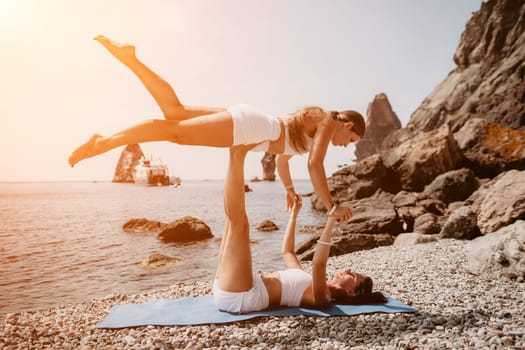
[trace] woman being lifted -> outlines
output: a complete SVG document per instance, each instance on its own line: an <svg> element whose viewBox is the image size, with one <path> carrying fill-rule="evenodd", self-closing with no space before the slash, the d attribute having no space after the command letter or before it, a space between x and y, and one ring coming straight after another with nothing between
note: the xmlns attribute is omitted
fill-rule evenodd
<svg viewBox="0 0 525 350"><path fill-rule="evenodd" d="M381 293L372 293L372 279L367 276L347 270L336 273L331 281L326 280L326 267L329 254L331 237L336 217L329 214L325 227L316 247L312 263L312 275L304 271L294 252L296 219L301 208L301 198L297 194L293 198L290 217L283 242L282 252L286 269L263 276L253 272L250 245L249 222L246 213L244 183L244 160L249 147L238 146L230 148L230 160L224 188L224 201L227 220L225 232L221 244L217 271L213 286L213 291L215 302L219 309L234 313L246 313L279 306L321 308L328 308L332 301L349 304L357 304L387 301Z"/></svg>
<svg viewBox="0 0 525 350"><path fill-rule="evenodd" d="M277 155L276 162L278 173L286 190L287 210L291 208L295 193L289 169L288 161L295 154L309 153L308 160L308 170L313 187L327 209L332 212L340 220L346 220L352 215L351 208L337 207L330 196L324 166L324 159L330 142L335 146L345 146L362 138L365 130L364 118L356 111L327 112L319 107L308 107L300 109L285 118L273 117L263 113L251 106L243 104L224 108L196 107L183 105L169 84L140 61L135 54L135 47L131 45L122 45L102 36L98 36L94 38L99 42L115 57L136 75L156 101L166 118L148 120L110 136L94 135L74 151L69 158L69 163L72 167L81 160L98 155L120 146L137 143L156 141L170 141L178 144L217 147L228 147L239 145L258 144L252 151L266 151Z"/></svg>

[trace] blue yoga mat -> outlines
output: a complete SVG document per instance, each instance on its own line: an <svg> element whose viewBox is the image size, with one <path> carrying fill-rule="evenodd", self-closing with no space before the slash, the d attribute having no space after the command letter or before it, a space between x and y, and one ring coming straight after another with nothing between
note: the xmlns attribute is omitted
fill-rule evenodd
<svg viewBox="0 0 525 350"><path fill-rule="evenodd" d="M286 308L270 310L266 310L239 315L221 311L216 306L212 296L204 296L190 297L179 299L164 299L138 304L122 304L113 306L106 318L98 324L97 328L122 328L149 325L197 325L235 322L263 316L285 316L304 315L321 317L340 316L348 316L367 313L400 313L415 312L416 310L399 301L388 297L386 303L365 305L334 305L328 310L319 310L303 308Z"/></svg>

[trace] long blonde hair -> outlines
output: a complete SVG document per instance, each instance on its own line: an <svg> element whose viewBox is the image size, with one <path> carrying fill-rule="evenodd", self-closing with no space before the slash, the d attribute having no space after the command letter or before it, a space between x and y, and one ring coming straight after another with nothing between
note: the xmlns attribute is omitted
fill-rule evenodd
<svg viewBox="0 0 525 350"><path fill-rule="evenodd" d="M289 141L292 148L293 148L300 153L305 153L309 151L308 149L309 145L305 136L306 135L304 123L305 117L311 117L328 116L336 121L343 122L352 122L353 124L352 130L361 137L364 135L366 128L365 122L363 116L358 112L351 110L346 110L341 112L335 111L326 112L321 108L317 106L309 106L300 109L289 116L288 123Z"/></svg>
<svg viewBox="0 0 525 350"><path fill-rule="evenodd" d="M305 136L305 130L304 121L305 117L325 116L326 115L325 111L321 108L316 106L308 106L300 109L291 114L287 122L288 126L289 140L291 147L295 149L298 153L304 153L308 152L308 148L309 146Z"/></svg>

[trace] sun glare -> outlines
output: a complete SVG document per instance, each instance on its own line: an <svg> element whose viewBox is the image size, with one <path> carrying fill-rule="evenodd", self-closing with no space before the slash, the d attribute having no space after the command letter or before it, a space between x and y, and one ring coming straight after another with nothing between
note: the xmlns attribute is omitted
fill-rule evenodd
<svg viewBox="0 0 525 350"><path fill-rule="evenodd" d="M27 1L11 0L0 0L0 28L9 28L14 26L18 23L22 16L27 3Z"/></svg>

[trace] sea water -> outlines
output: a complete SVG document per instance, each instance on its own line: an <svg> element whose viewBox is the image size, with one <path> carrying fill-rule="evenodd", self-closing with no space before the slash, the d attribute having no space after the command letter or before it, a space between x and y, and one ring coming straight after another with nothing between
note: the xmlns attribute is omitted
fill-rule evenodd
<svg viewBox="0 0 525 350"><path fill-rule="evenodd" d="M80 302L114 293L133 294L166 287L178 282L211 281L215 272L218 250L225 223L223 203L223 180L201 181L186 181L179 187L154 187L106 182L22 182L0 183L0 313L39 309ZM283 268L280 252L284 231L289 217L285 209L285 195L281 182L249 182L249 186L253 191L246 194L247 213L250 220L254 269L267 272ZM167 223L185 216L193 216L208 224L216 238L189 244L162 243L155 234L123 232L122 225L131 218L145 218ZM155 252L183 259L179 262L160 268L145 268L139 264ZM306 198L297 225L312 225L322 222L322 214L312 210ZM265 219L273 221L280 229L273 232L260 232L255 227ZM299 193L311 193L312 187L308 180L296 180L295 187ZM297 233L296 243L309 239L309 234Z"/></svg>

